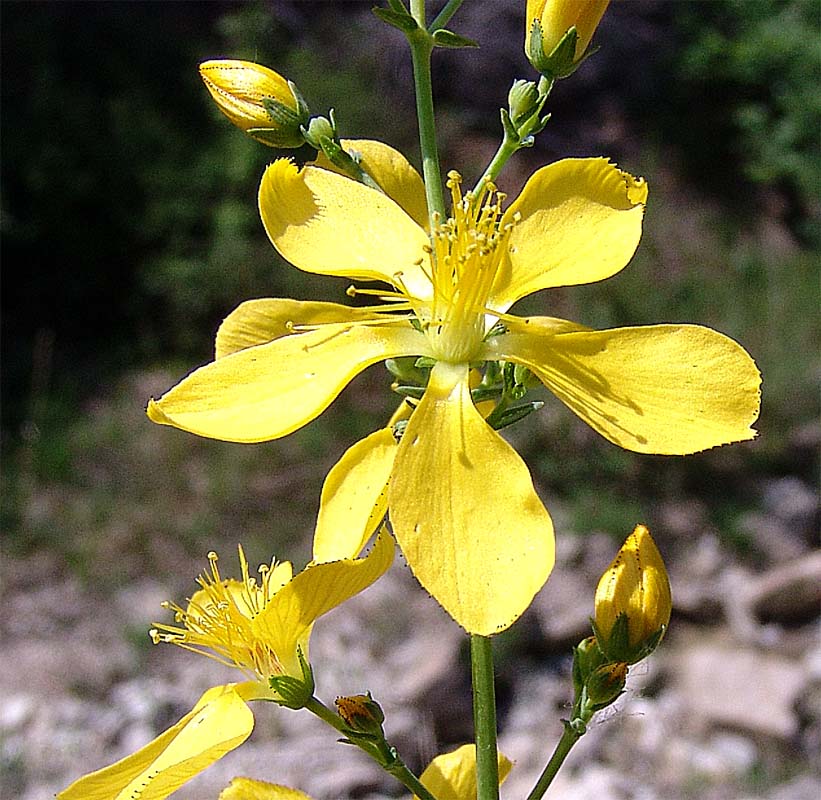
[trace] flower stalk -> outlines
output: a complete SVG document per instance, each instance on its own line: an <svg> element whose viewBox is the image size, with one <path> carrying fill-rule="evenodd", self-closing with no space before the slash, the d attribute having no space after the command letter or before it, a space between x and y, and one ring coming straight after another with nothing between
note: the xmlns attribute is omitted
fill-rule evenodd
<svg viewBox="0 0 821 800"><path fill-rule="evenodd" d="M423 175L431 230L435 227L435 215L445 218L445 206L436 133L431 74L431 58L434 45L432 37L425 28L425 0L414 0L411 4L411 13L419 26L407 34L411 52L421 151Z"/></svg>
<svg viewBox="0 0 821 800"><path fill-rule="evenodd" d="M437 800L400 758L395 748L390 745L384 737L358 733L349 726L340 715L335 713L313 695L306 703L304 707L346 737L343 741L357 746L400 782L420 800Z"/></svg>
<svg viewBox="0 0 821 800"><path fill-rule="evenodd" d="M473 707L476 753L477 785L477 800L499 800L499 782L496 739L497 735L495 689L492 644L492 638L473 634L470 641L473 693Z"/></svg>

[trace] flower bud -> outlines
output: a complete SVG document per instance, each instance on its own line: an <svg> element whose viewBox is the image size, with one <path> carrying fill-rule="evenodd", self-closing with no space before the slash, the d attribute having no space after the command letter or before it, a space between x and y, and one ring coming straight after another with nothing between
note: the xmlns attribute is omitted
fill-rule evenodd
<svg viewBox="0 0 821 800"><path fill-rule="evenodd" d="M273 147L286 148L297 148L305 142L300 128L308 122L308 109L295 86L274 71L256 63L237 60L210 60L199 65L200 75L218 107L232 123L256 140Z"/></svg>
<svg viewBox="0 0 821 800"><path fill-rule="evenodd" d="M378 703L372 699L371 694L336 697L335 704L338 714L349 728L353 731L383 738L382 724L384 720L384 713Z"/></svg>
<svg viewBox="0 0 821 800"><path fill-rule="evenodd" d="M599 582L595 596L595 615L593 626L599 648L609 660L631 664L643 659L658 645L669 623L671 611L671 593L666 569L660 554L647 528L639 524L627 539L614 560Z"/></svg>
<svg viewBox="0 0 821 800"><path fill-rule="evenodd" d="M565 77L573 72L583 58L595 31L608 5L610 0L527 0L525 52L528 58L536 69L550 79Z"/></svg>
<svg viewBox="0 0 821 800"><path fill-rule="evenodd" d="M592 671L588 678L585 688L588 701L592 710L599 710L613 703L621 694L625 685L629 665L623 662L605 664Z"/></svg>
<svg viewBox="0 0 821 800"><path fill-rule="evenodd" d="M533 81L515 80L508 94L508 104L511 121L518 127L522 121L539 112L541 108L540 97L537 87Z"/></svg>

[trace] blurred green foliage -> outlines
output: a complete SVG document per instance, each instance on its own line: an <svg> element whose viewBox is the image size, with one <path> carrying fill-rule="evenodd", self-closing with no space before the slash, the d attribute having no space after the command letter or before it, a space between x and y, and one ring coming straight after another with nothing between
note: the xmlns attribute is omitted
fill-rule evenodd
<svg viewBox="0 0 821 800"><path fill-rule="evenodd" d="M807 220L795 220L802 235L818 244L818 205L821 200L821 91L821 8L816 0L715 0L706 7L703 3L675 3L676 18L684 43L674 68L682 88L681 103L689 107L680 127L694 137L702 137L703 147L692 150L706 156L728 156L746 178L757 184L785 186L796 206L794 215L814 210L810 226Z"/></svg>

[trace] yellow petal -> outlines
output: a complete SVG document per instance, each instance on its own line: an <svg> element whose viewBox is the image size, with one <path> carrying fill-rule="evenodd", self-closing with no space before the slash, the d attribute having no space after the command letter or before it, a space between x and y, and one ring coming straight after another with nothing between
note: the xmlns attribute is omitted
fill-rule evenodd
<svg viewBox="0 0 821 800"><path fill-rule="evenodd" d="M727 443L752 439L757 433L750 427L758 416L760 375L753 360L739 344L712 329L693 325L658 325L597 331L579 331L546 336L511 334L489 340L497 358L518 361L531 369L553 393L603 436L621 447L638 452L664 454L689 454Z"/></svg>
<svg viewBox="0 0 821 800"><path fill-rule="evenodd" d="M427 229L429 225L425 188L421 177L417 171L400 152L386 144L374 140L342 140L342 146L349 154L359 156L359 163L389 197L397 203L420 227ZM316 166L336 172L341 171L330 162L324 154L320 152L315 163Z"/></svg>
<svg viewBox="0 0 821 800"><path fill-rule="evenodd" d="M468 744L460 747L453 752L437 756L421 775L420 782L439 800L474 800L477 795L476 764L476 745ZM509 773L513 764L501 753L498 753L498 769L500 786Z"/></svg>
<svg viewBox="0 0 821 800"><path fill-rule="evenodd" d="M509 242L509 264L502 270L492 293L491 307L504 311L520 298L544 288L595 282L615 274L627 265L639 242L647 190L645 182L618 169L603 158L585 159L566 159L544 167L531 176L520 195L504 213L502 224L514 223ZM517 224L514 215L521 215Z"/></svg>
<svg viewBox="0 0 821 800"><path fill-rule="evenodd" d="M228 315L218 329L216 337L215 358L220 358L246 348L267 343L281 337L295 334L293 326L298 325L306 326L333 323L356 322L372 320L376 317L372 312L335 303L275 298L261 298L244 302Z"/></svg>
<svg viewBox="0 0 821 800"><path fill-rule="evenodd" d="M130 800L137 797L141 800L163 800L190 779L243 742L251 733L254 722L252 713L232 685L214 687L204 694L193 709L177 723L139 751L110 766L84 776L56 796L60 800Z"/></svg>
<svg viewBox="0 0 821 800"><path fill-rule="evenodd" d="M370 435L349 448L328 474L323 486L313 546L313 557L316 562L325 562L358 556L365 544L376 530L387 512L387 487L398 445L392 429L394 422L409 417L410 407L404 401L386 427Z"/></svg>
<svg viewBox="0 0 821 800"><path fill-rule="evenodd" d="M262 781L241 777L235 777L230 785L220 793L218 800L312 800L309 796L300 791Z"/></svg>
<svg viewBox="0 0 821 800"><path fill-rule="evenodd" d="M468 368L440 362L434 367L425 395L411 417L399 447L388 493L391 523L401 549L418 580L459 624L470 632L489 636L509 626L526 609L549 575L554 561L553 527L549 516L535 492L526 466L516 452L487 425L472 403L468 385Z"/></svg>
<svg viewBox="0 0 821 800"><path fill-rule="evenodd" d="M371 552L363 558L310 565L279 591L255 620L259 638L264 639L279 657L286 673L300 675L299 664L296 655L297 645L304 646L313 623L321 616L371 585L391 566L394 553L394 542L388 533L382 532L377 538Z"/></svg>
<svg viewBox="0 0 821 800"><path fill-rule="evenodd" d="M528 0L526 8L526 52L528 52L532 24L535 19L539 19L542 29L542 41L544 52L549 54L569 29L574 25L577 29L578 38L574 57L579 58L584 54L610 0L535 0Z"/></svg>
<svg viewBox="0 0 821 800"><path fill-rule="evenodd" d="M353 377L370 365L383 359L426 352L426 337L409 326L339 324L300 334L280 338L266 344L241 350L196 370L157 401L149 401L148 415L154 422L170 425L202 436L235 442L258 442L279 438L301 427L324 411Z"/></svg>
<svg viewBox="0 0 821 800"><path fill-rule="evenodd" d="M284 258L304 271L363 280L377 280L395 284L398 273L410 293L421 297L430 297L432 288L419 263L425 255L423 248L429 243L426 232L398 205L386 195L351 179L323 169L308 166L299 171L289 160L279 159L268 167L260 184L259 201L262 220L271 242Z"/></svg>

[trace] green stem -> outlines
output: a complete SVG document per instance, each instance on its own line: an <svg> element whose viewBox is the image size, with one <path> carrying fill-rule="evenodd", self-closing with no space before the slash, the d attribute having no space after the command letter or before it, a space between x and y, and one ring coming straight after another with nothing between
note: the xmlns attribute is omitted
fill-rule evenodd
<svg viewBox="0 0 821 800"><path fill-rule="evenodd" d="M563 734L542 774L531 792L526 800L541 800L571 749L582 735L567 722L565 722Z"/></svg>
<svg viewBox="0 0 821 800"><path fill-rule="evenodd" d="M488 182L494 181L499 174L506 163L512 155L520 149L520 142L510 137L506 133L497 151L473 190L474 197L478 197Z"/></svg>
<svg viewBox="0 0 821 800"><path fill-rule="evenodd" d="M433 42L431 36L424 28L425 15L424 0L412 0L411 11L420 27L408 35L412 59L423 173L431 230L435 227L435 214L441 220L445 215L445 207L436 136L431 76L431 57L433 49Z"/></svg>
<svg viewBox="0 0 821 800"><path fill-rule="evenodd" d="M407 767L392 747L383 739L382 741L359 739L348 727L342 718L331 710L315 697L311 697L307 702L304 707L345 736L346 741L356 745L377 762L381 767L398 780L410 791L421 800L438 800Z"/></svg>
<svg viewBox="0 0 821 800"><path fill-rule="evenodd" d="M498 800L499 794L498 760L496 738L496 709L492 642L489 637L472 634L470 639L473 691L473 708L476 748L477 800Z"/></svg>
<svg viewBox="0 0 821 800"><path fill-rule="evenodd" d="M428 31L432 33L439 29L444 28L448 22L461 5L464 0L449 0L428 28Z"/></svg>
<svg viewBox="0 0 821 800"><path fill-rule="evenodd" d="M523 142L536 132L540 131L543 126L538 116L515 135L505 127L503 138L497 151L473 190L474 196L478 196L487 183L495 180L510 157L524 146ZM538 84L539 97L543 102L549 96L554 83L542 76Z"/></svg>

